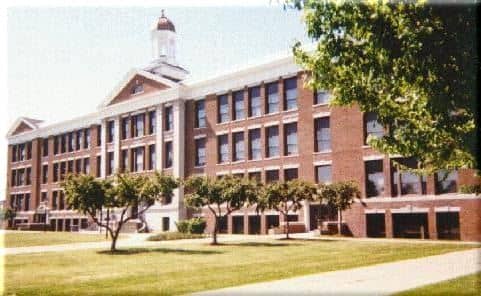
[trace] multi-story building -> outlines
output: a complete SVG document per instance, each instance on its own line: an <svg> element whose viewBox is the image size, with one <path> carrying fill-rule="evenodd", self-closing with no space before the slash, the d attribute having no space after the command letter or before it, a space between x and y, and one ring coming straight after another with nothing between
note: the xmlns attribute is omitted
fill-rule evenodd
<svg viewBox="0 0 481 296"><path fill-rule="evenodd" d="M404 171L399 174L391 159L398 158L408 166L416 166L416 160L380 154L366 144L367 135L382 136L384 128L377 123L376 114L364 114L356 107L329 107L329 92L308 90L304 85L302 69L295 64L292 56L284 56L222 75L199 81L186 80L188 72L176 63L176 34L174 24L162 15L152 32L153 61L146 68L131 70L94 113L56 124L43 126L41 121L23 117L17 120L8 132L8 206L17 209L16 223L31 225L44 223L47 218L52 230L68 230L74 227L85 228L90 224L87 218L67 208L59 183L67 173L85 173L108 179L117 170L127 170L133 173L147 173L157 170L182 178L197 175L219 176L229 174L254 178L266 182L299 178L315 182L356 180L362 192L362 199L343 214L345 230L354 236L449 238L465 240L481 240L481 198L458 193L460 184L470 184L476 181L471 169L440 173L422 178ZM272 210L259 215L252 209L247 208L236 212L221 222L221 232L255 234L283 224L283 218ZM172 199L153 206L145 216L150 228L159 231L175 230L175 221L191 216L183 204L183 190L177 189ZM311 231L318 227L319 222L335 221L337 213L323 205L305 202L304 208L288 217L296 231ZM205 214L211 228L212 218ZM50 209L47 216L44 208Z"/></svg>

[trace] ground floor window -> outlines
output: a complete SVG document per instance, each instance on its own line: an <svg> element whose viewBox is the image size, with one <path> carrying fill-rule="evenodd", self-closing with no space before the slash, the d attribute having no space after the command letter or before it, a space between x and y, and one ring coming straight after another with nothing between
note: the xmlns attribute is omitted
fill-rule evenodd
<svg viewBox="0 0 481 296"><path fill-rule="evenodd" d="M248 229L249 234L260 234L261 232L261 220L259 215L250 215L248 216L249 226L249 231Z"/></svg>
<svg viewBox="0 0 481 296"><path fill-rule="evenodd" d="M267 229L269 229L279 227L280 223L279 222L279 215L266 215L266 221Z"/></svg>
<svg viewBox="0 0 481 296"><path fill-rule="evenodd" d="M367 237L384 237L386 236L385 229L385 214L379 213L374 213L372 214L366 214L366 229Z"/></svg>
<svg viewBox="0 0 481 296"><path fill-rule="evenodd" d="M170 221L169 217L163 217L162 220L162 231L169 231L170 225Z"/></svg>
<svg viewBox="0 0 481 296"><path fill-rule="evenodd" d="M428 223L428 213L397 213L392 215L393 235L396 238L429 238Z"/></svg>
<svg viewBox="0 0 481 296"><path fill-rule="evenodd" d="M221 216L223 217L218 217L217 220L218 233L228 233L228 229L227 216Z"/></svg>
<svg viewBox="0 0 481 296"><path fill-rule="evenodd" d="M244 232L244 216L233 216L232 219L232 233L235 234L243 234Z"/></svg>
<svg viewBox="0 0 481 296"><path fill-rule="evenodd" d="M320 226L323 221L337 221L337 214L338 214L337 210L332 207L327 205L312 204L309 206L310 216L310 228L311 230L316 229Z"/></svg>
<svg viewBox="0 0 481 296"><path fill-rule="evenodd" d="M459 212L440 212L436 214L436 223L437 229L438 239L460 240L460 229L459 216Z"/></svg>

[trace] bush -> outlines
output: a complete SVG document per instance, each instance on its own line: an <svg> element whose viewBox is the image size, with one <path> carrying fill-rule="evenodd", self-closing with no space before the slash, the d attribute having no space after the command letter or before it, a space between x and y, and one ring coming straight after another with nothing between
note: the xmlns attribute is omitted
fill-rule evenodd
<svg viewBox="0 0 481 296"><path fill-rule="evenodd" d="M171 240L190 239L196 239L203 238L206 236L202 234L195 234L176 232L164 232L166 233L162 233L154 235L153 235L147 238L148 241L162 241Z"/></svg>
<svg viewBox="0 0 481 296"><path fill-rule="evenodd" d="M481 184L475 184L471 185L462 185L460 188L460 192L463 193L468 194L472 194L479 195L481 192Z"/></svg>
<svg viewBox="0 0 481 296"><path fill-rule="evenodd" d="M182 220L176 223L177 228L178 232L188 234L203 234L206 226L206 222L201 218L193 218L186 220Z"/></svg>

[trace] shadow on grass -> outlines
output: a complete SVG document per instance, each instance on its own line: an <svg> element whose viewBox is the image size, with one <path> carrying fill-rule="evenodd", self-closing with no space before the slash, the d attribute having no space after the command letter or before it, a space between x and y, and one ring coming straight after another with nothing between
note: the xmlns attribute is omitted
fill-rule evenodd
<svg viewBox="0 0 481 296"><path fill-rule="evenodd" d="M297 243L290 243L262 242L242 242L240 243L226 243L221 245L225 246L229 246L248 247L275 247L292 246L301 245Z"/></svg>
<svg viewBox="0 0 481 296"><path fill-rule="evenodd" d="M220 254L224 252L212 250L194 250L184 249L162 248L130 248L128 249L119 249L112 252L108 250L97 251L98 254L115 255L132 255L146 253L179 254L184 255L199 255Z"/></svg>

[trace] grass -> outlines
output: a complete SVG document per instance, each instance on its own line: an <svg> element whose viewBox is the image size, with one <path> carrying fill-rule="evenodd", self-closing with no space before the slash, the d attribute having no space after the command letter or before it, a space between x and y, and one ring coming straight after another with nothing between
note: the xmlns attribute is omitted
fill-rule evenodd
<svg viewBox="0 0 481 296"><path fill-rule="evenodd" d="M201 234L184 233L178 232L164 232L166 233L161 233L150 236L147 240L152 241L161 241L170 240L189 239L194 239L207 237L205 235Z"/></svg>
<svg viewBox="0 0 481 296"><path fill-rule="evenodd" d="M163 295L182 294L198 291L278 279L321 272L351 268L361 266L438 254L471 248L472 246L449 244L423 244L339 241L268 240L260 242L230 243L212 247L207 244L180 244L172 241L157 248L142 248L128 249L112 254L105 251L87 250L71 252L30 254L5 256L4 294L29 295L77 295L81 294L94 295L132 295L159 294Z"/></svg>
<svg viewBox="0 0 481 296"><path fill-rule="evenodd" d="M411 290L396 294L396 296L410 296L419 295L423 296L434 295L480 295L481 287L481 272L466 276L460 277L455 279L442 282L435 284L425 286Z"/></svg>
<svg viewBox="0 0 481 296"><path fill-rule="evenodd" d="M87 242L100 241L105 240L105 235L95 234L85 234L65 232L20 232L22 231L14 232L9 231L0 234L1 247L10 248L15 247L19 247L38 246L62 244L82 242Z"/></svg>

